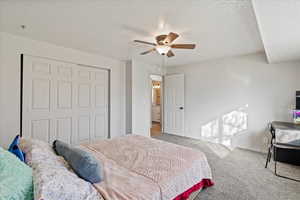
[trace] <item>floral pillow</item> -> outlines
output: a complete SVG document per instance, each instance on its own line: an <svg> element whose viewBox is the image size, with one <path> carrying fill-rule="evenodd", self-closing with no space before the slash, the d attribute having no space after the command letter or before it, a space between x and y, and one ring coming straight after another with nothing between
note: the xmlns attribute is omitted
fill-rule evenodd
<svg viewBox="0 0 300 200"><path fill-rule="evenodd" d="M22 138L19 145L23 152L26 154L25 161L28 165L34 169L36 164L41 163L47 164L49 165L58 167L59 166L61 167L70 169L69 165L68 164L63 158L64 157L57 156L52 147L47 143L43 141L32 139L26 139Z"/></svg>
<svg viewBox="0 0 300 200"><path fill-rule="evenodd" d="M22 139L20 143L20 147L26 154L26 163L33 168L34 200L71 200L103 200L103 198L91 184L78 177L72 170L66 161L61 157L56 155L51 146L47 143L42 141L30 139Z"/></svg>
<svg viewBox="0 0 300 200"><path fill-rule="evenodd" d="M35 168L33 171L34 193L35 200L71 200L69 199L76 200L101 200L103 199L94 187L89 183L80 178L74 173L70 171L66 168L59 166L50 165L42 163L37 163L39 164L35 164Z"/></svg>

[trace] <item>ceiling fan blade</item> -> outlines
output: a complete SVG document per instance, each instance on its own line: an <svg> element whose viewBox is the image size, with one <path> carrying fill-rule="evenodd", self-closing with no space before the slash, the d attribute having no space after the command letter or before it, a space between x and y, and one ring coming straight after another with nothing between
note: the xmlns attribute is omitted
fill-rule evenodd
<svg viewBox="0 0 300 200"><path fill-rule="evenodd" d="M141 55L144 55L156 50L157 49L153 48L149 50L141 53Z"/></svg>
<svg viewBox="0 0 300 200"><path fill-rule="evenodd" d="M175 56L173 52L170 50L169 50L167 54L168 58L169 57Z"/></svg>
<svg viewBox="0 0 300 200"><path fill-rule="evenodd" d="M172 48L183 49L193 49L197 46L194 44L172 44L171 46Z"/></svg>
<svg viewBox="0 0 300 200"><path fill-rule="evenodd" d="M134 42L146 44L154 46L156 46L156 44L154 43L144 41L138 40L134 40Z"/></svg>
<svg viewBox="0 0 300 200"><path fill-rule="evenodd" d="M175 39L179 37L180 36L176 33L172 32L170 32L167 36L164 41L165 44L169 44L173 42Z"/></svg>

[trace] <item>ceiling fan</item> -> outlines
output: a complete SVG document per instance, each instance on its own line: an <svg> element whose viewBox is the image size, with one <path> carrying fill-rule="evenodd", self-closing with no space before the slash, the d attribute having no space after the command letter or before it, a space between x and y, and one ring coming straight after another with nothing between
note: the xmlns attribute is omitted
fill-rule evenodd
<svg viewBox="0 0 300 200"><path fill-rule="evenodd" d="M171 32L167 35L160 35L156 36L156 43L154 43L138 40L134 40L134 42L141 43L149 45L154 46L153 48L147 51L141 53L141 55L144 55L154 51L157 51L159 54L168 56L169 57L175 56L171 49L173 48L176 49L194 49L196 45L194 44L172 44L173 41L179 37L180 36L176 33Z"/></svg>

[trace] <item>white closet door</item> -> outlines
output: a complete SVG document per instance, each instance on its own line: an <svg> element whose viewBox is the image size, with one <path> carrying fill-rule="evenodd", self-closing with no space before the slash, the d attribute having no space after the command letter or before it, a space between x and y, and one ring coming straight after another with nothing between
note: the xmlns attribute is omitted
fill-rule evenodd
<svg viewBox="0 0 300 200"><path fill-rule="evenodd" d="M39 139L52 143L56 138L71 144L78 144L84 142L89 142L95 139L108 138L108 71L90 67L85 67L73 64L55 61L48 59L33 57L24 55L23 72L23 136Z"/></svg>

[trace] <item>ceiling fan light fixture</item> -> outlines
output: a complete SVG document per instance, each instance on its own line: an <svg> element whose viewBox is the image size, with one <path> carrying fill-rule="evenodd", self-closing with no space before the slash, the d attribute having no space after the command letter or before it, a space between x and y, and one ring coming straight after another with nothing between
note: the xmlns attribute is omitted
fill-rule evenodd
<svg viewBox="0 0 300 200"><path fill-rule="evenodd" d="M156 51L157 50L159 54L164 55L166 55L171 48L170 46L164 45L159 45L156 47Z"/></svg>
<svg viewBox="0 0 300 200"><path fill-rule="evenodd" d="M196 45L194 44L181 44L173 43L179 36L179 34L172 32L171 32L167 35L159 35L155 37L156 41L156 43L148 42L140 40L134 40L134 42L150 45L152 46L152 48L144 52L140 53L140 55L145 55L150 53L154 51L158 52L161 55L169 57L169 58L175 56L175 55L172 50L173 49L194 49Z"/></svg>

